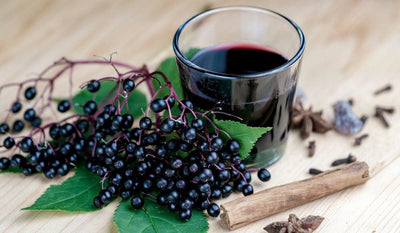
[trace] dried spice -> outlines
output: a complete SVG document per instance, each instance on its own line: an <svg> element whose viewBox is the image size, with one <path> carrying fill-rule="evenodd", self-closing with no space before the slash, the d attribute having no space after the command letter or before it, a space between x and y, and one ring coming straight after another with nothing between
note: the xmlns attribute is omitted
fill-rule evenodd
<svg viewBox="0 0 400 233"><path fill-rule="evenodd" d="M361 145L362 141L369 136L368 134L364 134L360 136L355 138L355 140L354 145L358 146Z"/></svg>
<svg viewBox="0 0 400 233"><path fill-rule="evenodd" d="M348 101L344 101L340 100L332 107L334 108L335 118L335 122L336 128L339 133L346 134L352 134L357 133L361 131L364 125L363 121L362 121L356 116L351 107L351 106Z"/></svg>
<svg viewBox="0 0 400 233"><path fill-rule="evenodd" d="M288 221L284 221L276 222L270 224L263 229L270 233L310 233L315 231L320 225L324 219L323 217L319 216L314 216L310 215L305 218L300 219L295 215L290 213Z"/></svg>
<svg viewBox="0 0 400 233"><path fill-rule="evenodd" d="M315 168L310 168L309 170L309 174L313 175L317 175L322 173L324 172L320 170Z"/></svg>
<svg viewBox="0 0 400 233"><path fill-rule="evenodd" d="M388 84L383 87L379 89L374 92L374 95L378 95L382 93L390 91L392 88L391 84Z"/></svg>
<svg viewBox="0 0 400 233"><path fill-rule="evenodd" d="M354 101L351 97L348 101L351 106L354 106Z"/></svg>
<svg viewBox="0 0 400 233"><path fill-rule="evenodd" d="M387 120L385 116L385 113L392 114L394 113L394 108L390 107L383 107L377 106L375 109L375 117L381 120L385 127L390 127L390 125Z"/></svg>
<svg viewBox="0 0 400 233"><path fill-rule="evenodd" d="M340 159L338 159L333 162L332 162L331 166L337 166L339 165L352 163L356 161L357 159L356 157L351 154L348 154L350 155L346 158Z"/></svg>
<svg viewBox="0 0 400 233"><path fill-rule="evenodd" d="M308 147L308 156L311 157L315 154L315 152L316 146L315 141L310 141Z"/></svg>
<svg viewBox="0 0 400 233"><path fill-rule="evenodd" d="M332 125L328 122L322 118L322 111L312 111L312 107L311 107L307 110L305 110L301 102L297 102L295 106L293 112L292 121L292 126L295 127L300 128L300 133L302 138L304 139L309 137L311 132L324 133L332 129Z"/></svg>

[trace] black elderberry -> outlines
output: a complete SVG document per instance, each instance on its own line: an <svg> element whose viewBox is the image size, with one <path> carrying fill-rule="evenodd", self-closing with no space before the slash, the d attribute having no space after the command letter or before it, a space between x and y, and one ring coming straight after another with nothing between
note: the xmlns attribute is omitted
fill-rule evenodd
<svg viewBox="0 0 400 233"><path fill-rule="evenodd" d="M199 178L201 182L205 182L209 181L209 180L213 175L212 171L210 169L206 168L202 169L199 175Z"/></svg>
<svg viewBox="0 0 400 233"><path fill-rule="evenodd" d="M26 165L25 168L24 166L22 171L25 176L29 176L34 174L35 172L35 170L33 166L31 165Z"/></svg>
<svg viewBox="0 0 400 233"><path fill-rule="evenodd" d="M12 127L14 132L21 132L24 128L25 125L23 121L21 120L17 120L13 123L13 127Z"/></svg>
<svg viewBox="0 0 400 233"><path fill-rule="evenodd" d="M235 190L240 191L238 192L242 192L243 186L246 185L246 181L243 179L239 179L234 182L234 186Z"/></svg>
<svg viewBox="0 0 400 233"><path fill-rule="evenodd" d="M28 109L24 112L24 116L23 116L26 121L30 122L34 120L36 116L36 113L34 109L30 108Z"/></svg>
<svg viewBox="0 0 400 233"><path fill-rule="evenodd" d="M90 115L91 115L95 114L97 110L97 106L96 102L95 102L91 100L86 102L83 108L85 114Z"/></svg>
<svg viewBox="0 0 400 233"><path fill-rule="evenodd" d="M171 133L173 130L175 125L175 121L172 120L168 118L167 118L161 123L161 127L160 128L162 132L167 133Z"/></svg>
<svg viewBox="0 0 400 233"><path fill-rule="evenodd" d="M220 199L222 196L222 191L219 189L213 189L211 194L211 198L214 199Z"/></svg>
<svg viewBox="0 0 400 233"><path fill-rule="evenodd" d="M63 137L67 137L71 136L74 132L74 128L72 124L68 123L67 123L63 125L62 125L60 129L60 135Z"/></svg>
<svg viewBox="0 0 400 233"><path fill-rule="evenodd" d="M185 105L187 108L192 109L194 108L193 103L191 101L187 100L182 100L181 103L182 101L183 105ZM179 105L179 109L182 110L183 110L183 106L181 105Z"/></svg>
<svg viewBox="0 0 400 233"><path fill-rule="evenodd" d="M32 127L39 127L41 125L42 121L40 117L35 117L31 122Z"/></svg>
<svg viewBox="0 0 400 233"><path fill-rule="evenodd" d="M231 177L231 172L230 174L229 170L223 170L221 171L220 171L218 175L218 179L223 183L227 182L229 181Z"/></svg>
<svg viewBox="0 0 400 233"><path fill-rule="evenodd" d="M251 177L252 179L251 174L249 171L245 171L244 173L243 171L243 175L248 183L252 182L251 181Z"/></svg>
<svg viewBox="0 0 400 233"><path fill-rule="evenodd" d="M163 158L167 155L167 150L164 144L159 144L161 145L157 145L155 149L155 152L158 157Z"/></svg>
<svg viewBox="0 0 400 233"><path fill-rule="evenodd" d="M230 152L235 155L239 153L241 147L240 146L239 142L235 140L229 140L227 143L227 147L229 151Z"/></svg>
<svg viewBox="0 0 400 233"><path fill-rule="evenodd" d="M208 163L212 165L216 165L214 164L218 163L219 159L218 154L215 152L213 151L209 153L208 154L206 158Z"/></svg>
<svg viewBox="0 0 400 233"><path fill-rule="evenodd" d="M176 180L175 186L176 184L176 188L179 190L183 190L186 189L186 182L183 180L178 180L177 182Z"/></svg>
<svg viewBox="0 0 400 233"><path fill-rule="evenodd" d="M63 176L67 175L70 170L70 166L68 164L64 163L65 164L61 164L57 169L57 174L61 176Z"/></svg>
<svg viewBox="0 0 400 233"><path fill-rule="evenodd" d="M132 196L132 192L129 190L121 190L120 195L120 196L123 200L127 200Z"/></svg>
<svg viewBox="0 0 400 233"><path fill-rule="evenodd" d="M123 160L121 159L117 159L119 160L116 160L113 164L114 169L119 170L124 168L125 164Z"/></svg>
<svg viewBox="0 0 400 233"><path fill-rule="evenodd" d="M36 97L37 92L35 87L28 87L25 91L24 95L27 100L31 100Z"/></svg>
<svg viewBox="0 0 400 233"><path fill-rule="evenodd" d="M167 96L163 99L167 101L170 108L172 108L175 104L175 98L171 96Z"/></svg>
<svg viewBox="0 0 400 233"><path fill-rule="evenodd" d="M186 128L182 130L182 132L181 136L182 140L188 142L192 142L195 138L196 140L196 133L197 133L195 128L189 127L191 128Z"/></svg>
<svg viewBox="0 0 400 233"><path fill-rule="evenodd" d="M179 212L179 216L181 220L187 222L185 221L189 221L192 215L192 213L190 209L186 209L186 210L181 209Z"/></svg>
<svg viewBox="0 0 400 233"><path fill-rule="evenodd" d="M215 139L214 137L211 141L211 149L214 151L219 151L221 150L223 146L223 142L221 138L217 137Z"/></svg>
<svg viewBox="0 0 400 233"><path fill-rule="evenodd" d="M110 185L108 185L106 189L108 191L109 191L112 196L113 196L117 195L118 191L119 191L117 186L112 184Z"/></svg>
<svg viewBox="0 0 400 233"><path fill-rule="evenodd" d="M122 125L121 123L122 128L127 129L131 128L134 122L134 119L132 115L127 113L122 116Z"/></svg>
<svg viewBox="0 0 400 233"><path fill-rule="evenodd" d="M222 191L222 197L226 197L230 196L233 192L233 187L231 185L227 184L225 184L224 186L223 184Z"/></svg>
<svg viewBox="0 0 400 233"><path fill-rule="evenodd" d="M35 146L33 140L31 139L32 138L26 137L22 139L20 143L20 147L23 152L27 153L33 150Z"/></svg>
<svg viewBox="0 0 400 233"><path fill-rule="evenodd" d="M180 168L183 164L182 160L178 157L173 157L175 158L171 158L170 163L171 163L171 167L174 169L176 169Z"/></svg>
<svg viewBox="0 0 400 233"><path fill-rule="evenodd" d="M150 192L153 188L153 183L151 179L145 179L142 184L142 188L143 192L147 192L146 193Z"/></svg>
<svg viewBox="0 0 400 233"><path fill-rule="evenodd" d="M174 203L170 203L168 204L168 208L171 212L175 212L178 211L178 208L176 204Z"/></svg>
<svg viewBox="0 0 400 233"><path fill-rule="evenodd" d="M260 180L265 182L270 180L271 176L270 172L267 169L263 168L259 170L257 174L257 175Z"/></svg>
<svg viewBox="0 0 400 233"><path fill-rule="evenodd" d="M96 196L93 201L93 205L97 208L101 208L105 205L104 204L101 200L100 196Z"/></svg>
<svg viewBox="0 0 400 233"><path fill-rule="evenodd" d="M18 113L21 109L22 108L22 104L18 101L14 102L11 108L12 112L14 113Z"/></svg>
<svg viewBox="0 0 400 233"><path fill-rule="evenodd" d="M208 205L207 209L207 213L212 217L218 217L220 213L220 209L218 205L214 203L210 203L212 204Z"/></svg>
<svg viewBox="0 0 400 233"><path fill-rule="evenodd" d="M67 112L70 108L71 107L69 101L67 100L64 100L60 101L57 107L57 110L62 113Z"/></svg>
<svg viewBox="0 0 400 233"><path fill-rule="evenodd" d="M232 162L232 163L236 165L240 164L242 160L241 160L240 156L234 156L234 158L233 156L231 160Z"/></svg>
<svg viewBox="0 0 400 233"><path fill-rule="evenodd" d="M164 196L166 195L164 195L160 193L160 194L157 195L157 203L161 206L166 206L168 203L168 201L166 197Z"/></svg>
<svg viewBox="0 0 400 233"><path fill-rule="evenodd" d="M160 191L164 191L166 188L168 184L168 181L165 179L161 177L162 178L159 178L156 182L156 186Z"/></svg>
<svg viewBox="0 0 400 233"><path fill-rule="evenodd" d="M184 152L186 152L190 151L193 147L193 145L185 142L181 142L179 146L179 149Z"/></svg>
<svg viewBox="0 0 400 233"><path fill-rule="evenodd" d="M9 168L10 164L10 160L8 158L4 157L3 157L1 158L0 159L0 171L3 171Z"/></svg>
<svg viewBox="0 0 400 233"><path fill-rule="evenodd" d="M9 131L9 127L8 124L4 123L3 123L1 124L0 125L0 133L3 134L7 133Z"/></svg>
<svg viewBox="0 0 400 233"><path fill-rule="evenodd" d="M11 137L6 137L3 142L3 146L8 149L12 148L15 144L15 140Z"/></svg>
<svg viewBox="0 0 400 233"><path fill-rule="evenodd" d="M167 147L169 151L177 151L179 147L179 143L178 140L174 139L172 139L167 142Z"/></svg>
<svg viewBox="0 0 400 233"><path fill-rule="evenodd" d="M242 192L244 196L247 196L253 194L254 190L253 192L253 188L251 184L245 184L244 186L243 184Z"/></svg>
<svg viewBox="0 0 400 233"><path fill-rule="evenodd" d="M129 79L125 79L123 82L123 90L129 93L129 92L133 91L133 90L135 87L135 82L133 80Z"/></svg>
<svg viewBox="0 0 400 233"><path fill-rule="evenodd" d="M194 119L191 124L192 127L199 131L203 130L204 128L204 123L202 119L198 118L196 119Z"/></svg>
<svg viewBox="0 0 400 233"><path fill-rule="evenodd" d="M166 109L167 107L165 100L157 98L158 99L153 100L150 105L150 108L152 111L157 113L162 111Z"/></svg>
<svg viewBox="0 0 400 233"><path fill-rule="evenodd" d="M140 119L139 124L139 125L141 129L145 129L146 130L151 128L152 121L151 120L149 117L144 117Z"/></svg>
<svg viewBox="0 0 400 233"><path fill-rule="evenodd" d="M208 152L209 150L209 143L205 141L200 141L199 143L198 141L197 147L200 151L204 152Z"/></svg>
<svg viewBox="0 0 400 233"><path fill-rule="evenodd" d="M84 133L89 129L89 124L88 120L84 119L81 119L76 122L76 126L79 131L79 132Z"/></svg>
<svg viewBox="0 0 400 233"><path fill-rule="evenodd" d="M91 80L91 82L90 80L87 86L87 89L88 91L93 93L98 91L100 89L101 85L99 81L95 80Z"/></svg>
<svg viewBox="0 0 400 233"><path fill-rule="evenodd" d="M43 172L46 178L51 179L55 178L56 176L56 170L52 167L50 167L45 169L44 168Z"/></svg>
<svg viewBox="0 0 400 233"><path fill-rule="evenodd" d="M59 126L55 125L51 126L49 130L49 134L51 138L56 140L60 138L60 130Z"/></svg>
<svg viewBox="0 0 400 233"><path fill-rule="evenodd" d="M131 200L131 206L135 209L141 209L144 205L144 201L142 197L136 196L137 197L133 197Z"/></svg>
<svg viewBox="0 0 400 233"><path fill-rule="evenodd" d="M108 181L110 185L112 184L118 186L121 184L123 178L121 174L119 173L114 173L109 177Z"/></svg>
<svg viewBox="0 0 400 233"><path fill-rule="evenodd" d="M198 208L201 210L206 210L210 204L209 200L205 199L205 200L200 201L198 205Z"/></svg>

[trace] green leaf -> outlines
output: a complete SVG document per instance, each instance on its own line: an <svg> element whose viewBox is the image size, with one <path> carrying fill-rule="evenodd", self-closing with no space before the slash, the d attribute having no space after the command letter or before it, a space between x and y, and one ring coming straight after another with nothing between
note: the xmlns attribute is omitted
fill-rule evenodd
<svg viewBox="0 0 400 233"><path fill-rule="evenodd" d="M93 198L98 195L101 190L101 186L100 184L101 178L94 174L89 172L85 167L78 167L74 176L69 178L61 184L57 185L51 185L44 193L41 197L37 199L33 205L29 207L23 208L23 210L56 210L70 212L86 212L99 210L93 206Z"/></svg>
<svg viewBox="0 0 400 233"><path fill-rule="evenodd" d="M147 106L147 102L146 97L140 90L136 89L129 95L128 102L129 112L133 115L134 119L140 117L143 113ZM95 101L98 103L105 98L109 99L115 96L117 89L117 84L112 81L102 81L100 90L96 94ZM76 113L80 114L84 114L82 106L88 101L93 99L93 93L91 93L85 88L75 95L72 99L72 104L74 109ZM125 106L120 113L122 114L127 113ZM120 97L120 102L123 102L123 97Z"/></svg>
<svg viewBox="0 0 400 233"><path fill-rule="evenodd" d="M20 168L15 168L10 166L7 170L0 171L0 174L5 173L15 173L17 174L22 173L22 169Z"/></svg>
<svg viewBox="0 0 400 233"><path fill-rule="evenodd" d="M192 218L187 222L179 221L178 215L170 212L166 207L160 207L153 199L145 197L145 204L143 210L133 210L130 205L130 201L122 201L115 212L113 220L118 228L120 233L128 233L132 232L141 233L157 233L161 232L166 233L183 233L194 232L198 233L207 232L208 228L208 223L204 213L194 210L192 213Z"/></svg>
<svg viewBox="0 0 400 233"><path fill-rule="evenodd" d="M227 132L231 137L239 142L241 146L241 149L239 153L242 159L244 159L248 156L250 152L259 137L260 137L264 134L272 129L272 127L251 127L236 121L224 120L220 120L214 119L214 123L221 129ZM227 139L226 135L222 133L221 136Z"/></svg>
<svg viewBox="0 0 400 233"><path fill-rule="evenodd" d="M171 82L172 86L180 98L183 98L183 94L182 87L181 87L179 74L176 63L175 57L170 57L166 59L155 69L165 74L169 81ZM158 80L159 78L160 83L153 79L153 83L154 89L156 92L160 87L161 82L161 86L165 84L164 80L158 75L157 74ZM189 50L189 51L185 53L185 57L189 59L190 59L201 49L195 48L193 48ZM160 92L158 96L163 97L169 94L169 89L165 89Z"/></svg>

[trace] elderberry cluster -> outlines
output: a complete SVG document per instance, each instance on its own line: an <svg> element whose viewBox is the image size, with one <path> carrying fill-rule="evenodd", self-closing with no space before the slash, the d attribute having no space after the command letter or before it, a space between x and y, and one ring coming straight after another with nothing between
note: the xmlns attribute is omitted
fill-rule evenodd
<svg viewBox="0 0 400 233"><path fill-rule="evenodd" d="M161 99L154 95L144 117L140 118L136 128L134 126L134 117L129 111L123 112L121 104L118 100L121 93L113 93L116 97L105 103L89 100L82 107L84 114L71 116L65 120L40 127L37 131L50 136L51 140L36 141L32 136L23 137L19 142L10 136L4 138L3 148L21 152L12 155L11 159L4 157L0 158L0 170L5 170L10 167L22 168L23 174L28 175L42 172L46 177L51 179L57 176L63 176L82 161L88 170L102 178L102 189L92 202L99 209L118 197L129 201L134 209L141 209L144 205L145 197L154 198L160 206L166 206L170 211L178 214L181 220L188 221L191 217L193 209L206 210L211 217L218 217L221 208L213 201L230 196L235 190L246 196L253 193L253 187L250 183L252 178L250 173L239 154L241 147L238 141L225 132L217 128L206 113L197 112L190 100L180 100L170 86L170 94ZM136 87L134 79L126 78L116 82L128 96ZM37 128L42 124L34 109L30 108L24 114L24 119ZM92 93L100 91L101 83L98 79L87 82L86 89ZM71 106L71 99L58 102L57 109L61 114L67 112ZM269 181L270 173L265 169L258 169L258 178L262 181ZM36 88L30 87L25 92L26 100L32 100L36 94ZM17 132L22 131L24 123L20 120L14 122L13 130ZM13 114L19 112L22 107L21 102L15 102L12 107ZM9 126L4 122L0 127L0 133L4 134L9 131ZM171 109L178 110L178 115L171 115ZM154 113L155 119L149 115L149 108Z"/></svg>

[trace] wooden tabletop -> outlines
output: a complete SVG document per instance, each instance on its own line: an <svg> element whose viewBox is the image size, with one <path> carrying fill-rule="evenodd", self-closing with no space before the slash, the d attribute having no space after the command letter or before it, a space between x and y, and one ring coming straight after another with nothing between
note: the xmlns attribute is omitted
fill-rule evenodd
<svg viewBox="0 0 400 233"><path fill-rule="evenodd" d="M323 109L327 119L333 120L332 104L339 99L354 98L354 110L358 115L367 114L371 116L363 132L371 134L360 147L353 146L354 136L343 136L333 131L323 135L313 134L310 139L305 141L300 140L299 133L294 131L290 136L286 153L282 159L270 168L273 178L267 183L254 182L255 191L309 177L307 172L310 167L329 169L330 163L335 159L352 153L370 165L372 177L367 183L329 196L285 212L269 217L237 230L235 232L261 233L264 226L274 221L287 219L290 212L299 216L320 215L326 218L317 232L400 232L400 114L396 113L388 117L391 127L386 129L380 121L372 117L375 105L394 106L399 112L400 100L400 0L373 1L341 0L317 1L309 0L231 1L201 1L155 0L131 1L123 0L107 1L28 1L2 0L0 6L0 84L26 79L34 72L39 72L49 64L63 56L75 59L93 58L93 55L106 56L115 51L119 53L113 58L139 66L145 63L152 67L168 55L172 55L171 41L176 28L189 17L207 8L233 4L260 6L277 11L293 19L303 30L306 37L306 46L299 84L307 92L308 103L313 105L315 109ZM20 211L23 207L30 206L46 189L49 185L61 183L65 178L48 181L40 176L28 177L12 174L0 174L0 232L118 232L111 219L116 203L111 204L101 211L81 214L50 212ZM209 218L211 232L228 232L218 220ZM375 97L372 92L390 82L395 90ZM315 140L317 144L316 155L308 159L306 147L309 140ZM99 71L91 70L83 73L76 82L87 80L92 75L99 75ZM12 99L1 95L1 109L5 108ZM232 195L229 200L235 199L241 195Z"/></svg>

